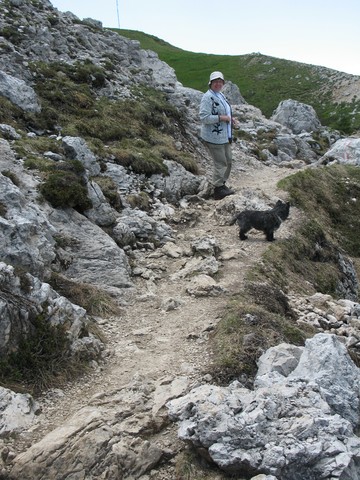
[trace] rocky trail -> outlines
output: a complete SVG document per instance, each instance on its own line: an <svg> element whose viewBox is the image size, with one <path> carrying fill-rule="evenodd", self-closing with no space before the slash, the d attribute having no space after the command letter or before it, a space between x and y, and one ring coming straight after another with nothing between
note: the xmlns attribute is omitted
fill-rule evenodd
<svg viewBox="0 0 360 480"><path fill-rule="evenodd" d="M245 164L239 149L235 147L233 172L229 183L237 193L220 201L208 200L177 208L174 217L175 242L156 250L135 251L133 265L136 287L123 306L121 316L99 320L99 326L106 339L104 361L81 379L61 389L52 389L38 400L41 407L41 412L35 425L19 437L12 447L16 453L26 450L40 440L48 433L68 423L71 417L84 408L112 403L114 395L125 389L135 392L143 382L152 385L151 411L154 417L160 412L167 400L186 391L192 385L212 380L208 373L210 354L207 341L210 333L219 320L230 297L241 289L247 269L259 260L268 245L261 232L251 231L247 242L241 242L238 237L238 227L225 224L246 197L259 199L270 207L280 198L285 199L287 193L277 190L276 185L279 179L293 173L289 169L255 163ZM218 270L209 286L209 275L204 279L201 287L193 285L195 275L183 273L193 258L192 244L202 238L213 238L215 247ZM171 424L159 429L157 442L170 452L170 458L183 446L176 436L177 425ZM144 408L145 412L139 411L137 402L137 419L129 427L131 435L144 430L144 419L139 423L139 416L147 414L149 407ZM276 239L287 238L294 218L291 211L290 217L275 234ZM152 476L143 478L169 479L175 477L170 464ZM158 422L166 424L163 411L159 416ZM207 292L198 295L199 288Z"/></svg>

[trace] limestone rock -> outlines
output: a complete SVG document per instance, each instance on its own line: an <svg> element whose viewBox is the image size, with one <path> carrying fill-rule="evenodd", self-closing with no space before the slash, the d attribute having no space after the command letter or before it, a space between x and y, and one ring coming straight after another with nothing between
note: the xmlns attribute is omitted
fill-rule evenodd
<svg viewBox="0 0 360 480"><path fill-rule="evenodd" d="M95 156L92 152L88 147L84 139L77 137L73 137L67 136L62 139L63 145L68 158L73 159L79 160L84 166L86 170L88 175L93 176L97 176L100 172L100 167Z"/></svg>
<svg viewBox="0 0 360 480"><path fill-rule="evenodd" d="M10 434L18 433L23 430L30 427L34 422L36 416L39 412L38 407L34 399L28 394L15 393L7 388L0 387L0 409L1 413L0 420L0 437L4 437Z"/></svg>
<svg viewBox="0 0 360 480"><path fill-rule="evenodd" d="M41 111L41 108L39 103L35 92L31 86L27 85L25 81L8 74L3 71L0 71L0 94L8 99L23 110L28 112L37 113Z"/></svg>
<svg viewBox="0 0 360 480"><path fill-rule="evenodd" d="M201 181L201 177L195 175L185 170L185 168L180 164L170 160L165 160L164 163L168 166L169 175L167 176L157 174L151 176L151 181L156 187L162 191L164 196L169 202L176 203L183 197L187 195L193 195L198 193Z"/></svg>
<svg viewBox="0 0 360 480"><path fill-rule="evenodd" d="M143 432L150 434L157 428L154 416L161 411L168 400L186 392L189 382L185 377L176 379L168 378L154 384L140 377L135 379L130 384L114 391L100 394L90 400L90 405L84 408L71 417L60 427L52 431L41 440L15 458L14 467L11 472L12 478L20 478L25 480L57 478L59 471L64 478L76 474L77 478L85 478L89 480L96 480L100 478L138 478L159 463L165 452L154 442L141 438Z"/></svg>
<svg viewBox="0 0 360 480"><path fill-rule="evenodd" d="M336 163L350 165L360 165L360 138L345 138L343 139L339 139L319 160L319 164L327 164Z"/></svg>
<svg viewBox="0 0 360 480"><path fill-rule="evenodd" d="M195 297L216 296L220 295L226 292L226 289L217 283L211 276L203 274L199 274L194 277L191 281L189 286L186 289L187 293Z"/></svg>
<svg viewBox="0 0 360 480"><path fill-rule="evenodd" d="M275 121L289 128L295 134L299 134L303 132L310 132L318 130L321 126L321 124L313 107L294 100L289 99L281 102L271 117L271 120Z"/></svg>
<svg viewBox="0 0 360 480"><path fill-rule="evenodd" d="M249 476L259 474L273 475L280 479L301 479L314 480L321 478L341 479L346 478L359 479L359 469L360 442L354 430L359 426L359 390L360 371L351 360L342 344L335 335L319 334L307 341L305 347L300 350L293 349L294 358L291 362L291 347L279 346L279 355L267 355L267 361L275 360L274 366L262 370L256 378L254 392L244 388L237 381L226 387L201 385L183 397L168 402L169 414L172 420L179 422L179 438L190 442L200 450L205 448L212 459L219 467L229 473ZM284 357L285 350L287 358L280 369L278 358Z"/></svg>

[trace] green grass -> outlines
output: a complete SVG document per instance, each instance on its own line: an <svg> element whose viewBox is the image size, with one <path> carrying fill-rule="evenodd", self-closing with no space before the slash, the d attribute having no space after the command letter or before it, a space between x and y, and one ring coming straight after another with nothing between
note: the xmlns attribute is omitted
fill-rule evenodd
<svg viewBox="0 0 360 480"><path fill-rule="evenodd" d="M178 79L185 86L205 92L210 72L216 70L222 71L226 79L230 80L238 86L243 96L248 103L260 108L264 115L269 117L281 101L290 98L313 106L323 124L347 133L360 129L360 98L354 97L353 102L339 105L331 101L332 87L330 76L333 72L328 70L329 79L324 78L324 70L312 65L295 62L255 53L244 55L215 55L189 52L175 47L154 36L137 31L121 29L113 29L124 36L139 41L142 48L153 50L158 54L159 58L174 68Z"/></svg>

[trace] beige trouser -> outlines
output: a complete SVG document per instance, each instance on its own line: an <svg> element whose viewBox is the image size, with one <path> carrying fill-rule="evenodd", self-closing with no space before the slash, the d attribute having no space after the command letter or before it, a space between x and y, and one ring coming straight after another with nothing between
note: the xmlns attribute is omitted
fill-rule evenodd
<svg viewBox="0 0 360 480"><path fill-rule="evenodd" d="M222 186L228 179L231 171L232 163L232 152L230 143L222 144L214 144L206 142L206 144L209 150L213 160L213 186L216 187Z"/></svg>

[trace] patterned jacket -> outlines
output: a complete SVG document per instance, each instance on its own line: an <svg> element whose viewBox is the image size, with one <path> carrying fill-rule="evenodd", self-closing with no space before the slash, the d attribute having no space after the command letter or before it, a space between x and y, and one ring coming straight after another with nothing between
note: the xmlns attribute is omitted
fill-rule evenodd
<svg viewBox="0 0 360 480"><path fill-rule="evenodd" d="M216 97L210 88L203 96L200 105L199 113L201 124L201 137L204 141L215 144L224 144L229 142L227 123L219 121L219 115L226 115L226 109L224 103ZM225 97L222 95L222 99L227 103ZM228 107L231 111L229 103Z"/></svg>

